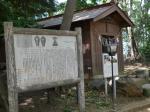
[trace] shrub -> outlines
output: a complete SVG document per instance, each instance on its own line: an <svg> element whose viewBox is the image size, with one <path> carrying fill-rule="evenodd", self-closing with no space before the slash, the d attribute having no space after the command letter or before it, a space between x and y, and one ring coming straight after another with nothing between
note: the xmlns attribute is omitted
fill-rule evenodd
<svg viewBox="0 0 150 112"><path fill-rule="evenodd" d="M150 61L150 38L141 49L141 53L145 61L149 63Z"/></svg>

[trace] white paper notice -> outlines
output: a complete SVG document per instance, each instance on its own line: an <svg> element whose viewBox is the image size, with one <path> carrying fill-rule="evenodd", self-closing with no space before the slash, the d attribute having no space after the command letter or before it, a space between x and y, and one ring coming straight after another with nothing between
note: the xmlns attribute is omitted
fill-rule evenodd
<svg viewBox="0 0 150 112"><path fill-rule="evenodd" d="M105 78L112 77L112 71L111 58L109 55L110 54L104 53L103 54L103 73ZM114 76L117 76L118 74L118 64L117 53L114 57L113 55L113 72Z"/></svg>

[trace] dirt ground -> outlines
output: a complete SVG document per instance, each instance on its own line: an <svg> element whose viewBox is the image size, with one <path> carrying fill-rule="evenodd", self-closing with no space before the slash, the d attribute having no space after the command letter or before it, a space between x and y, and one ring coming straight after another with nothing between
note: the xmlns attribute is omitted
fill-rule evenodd
<svg viewBox="0 0 150 112"><path fill-rule="evenodd" d="M72 89L68 89L66 92L58 94L57 95L51 91L50 90L49 101L48 98L47 91L41 91L43 92L36 91L38 92L30 93L20 94L19 101L20 112L79 112L79 110L77 102L76 90L73 88ZM106 98L103 91L98 90L94 90L86 89L85 93L86 99L86 112L111 112L112 110L111 94L108 95L110 96ZM116 108L117 112L124 106L132 102L135 102L140 101L146 99L146 97L130 97L119 95L117 95L116 104ZM130 73L130 75L134 74L134 71L140 67L146 67L139 64L136 65L138 66L131 66L133 65L127 66L125 67L125 71L126 73ZM144 80L136 81L138 82L138 86L140 86L145 83L150 83L146 81L148 80L142 79ZM136 111L139 112L150 112L150 108L145 108L142 110Z"/></svg>
<svg viewBox="0 0 150 112"><path fill-rule="evenodd" d="M148 108L137 111L138 112L150 112L150 107L148 107Z"/></svg>
<svg viewBox="0 0 150 112"><path fill-rule="evenodd" d="M19 112L79 112L79 107L77 103L77 97L75 87L65 87L68 88L68 89L62 92L63 91L56 90L55 93L53 88L53 90L49 90L49 96L48 94L48 90L38 91L19 94ZM109 91L109 96L107 97L105 97L104 90L99 90L89 89L85 83L85 86L86 112L112 112L112 104L111 91ZM117 112L120 112L121 108L124 107L130 103L135 102L141 101L147 99L147 98L143 96L139 97L130 97L117 94L116 104L116 108ZM146 66L141 65L143 64L137 64L135 65L129 65L125 67L125 74L130 75L135 75L135 71L139 69L140 68L149 68ZM137 78L133 79L136 81L138 87L142 87L140 86L145 83L150 83L150 79L148 80L144 78ZM141 110L135 111L138 112L150 112L150 107L148 107ZM4 112L2 111L0 110L0 112Z"/></svg>
<svg viewBox="0 0 150 112"><path fill-rule="evenodd" d="M50 94L49 103L46 101L48 101L47 96L47 92L38 92L38 91L31 94L29 92L28 96L26 93L25 95L23 94L20 95L20 112L79 112L77 101L76 91L72 89L73 90L68 90L67 93L66 93L59 95L54 94ZM86 90L85 94L86 98L86 112L111 112L112 110L112 103L111 94L109 94L110 96L106 98L103 93L102 91L96 90ZM117 112L124 106L128 104L128 103L140 101L146 99L146 97L130 97L119 95L117 95L116 104L116 108ZM138 112L148 112L150 111L145 109Z"/></svg>
<svg viewBox="0 0 150 112"><path fill-rule="evenodd" d="M50 97L50 101L48 104L46 94L41 93L41 95L34 93L34 97L24 97L24 99L21 99L20 106L20 112L79 112L78 106L77 104L77 100L75 95L75 91L67 95L56 96L52 96ZM112 107L111 98L112 97L107 97L107 99L103 96L102 96L100 92L96 90L92 91L86 91L86 112L111 112ZM117 96L116 105L116 110L119 110L116 112L120 112L119 111L121 108L122 107L128 104L128 103L140 101L145 99L145 97L136 97L130 98L132 97ZM150 111L146 109L138 112L148 112ZM33 93L32 94L33 96Z"/></svg>
<svg viewBox="0 0 150 112"><path fill-rule="evenodd" d="M126 75L134 75L137 70L139 70L139 68L142 69L149 69L150 71L150 66L144 65L141 63L135 63L131 65L125 65L124 69L125 67L124 72Z"/></svg>

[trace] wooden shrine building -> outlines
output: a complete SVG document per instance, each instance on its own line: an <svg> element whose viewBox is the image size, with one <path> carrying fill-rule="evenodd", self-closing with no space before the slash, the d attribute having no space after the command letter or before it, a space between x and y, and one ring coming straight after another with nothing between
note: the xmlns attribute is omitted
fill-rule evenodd
<svg viewBox="0 0 150 112"><path fill-rule="evenodd" d="M108 3L104 4L93 7L86 9L81 10L74 13L71 29L72 30L77 27L81 27L82 29L83 46L84 62L84 73L91 77L95 75L102 75L103 71L102 59L102 44L99 40L99 38L110 36L113 38L117 38L119 39L119 43L117 51L118 56L118 60L119 72L123 71L124 66L123 57L123 52L122 33L122 28L126 27L133 26L133 24L129 17L127 16L125 12L120 9L115 3ZM42 28L49 29L60 29L60 26L62 22L62 15L58 15L56 16L50 17L43 19L37 22L42 26Z"/></svg>

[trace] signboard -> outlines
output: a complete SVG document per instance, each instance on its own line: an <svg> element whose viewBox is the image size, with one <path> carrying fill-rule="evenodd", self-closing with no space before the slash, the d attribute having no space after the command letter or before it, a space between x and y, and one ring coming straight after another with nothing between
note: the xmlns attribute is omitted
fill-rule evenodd
<svg viewBox="0 0 150 112"><path fill-rule="evenodd" d="M111 55L110 57L108 53L104 53L102 54L103 60L103 73L105 78L107 78L112 77L112 70L111 59ZM117 53L114 57L113 55L113 72L114 76L117 76L118 74L118 62Z"/></svg>
<svg viewBox="0 0 150 112"><path fill-rule="evenodd" d="M14 37L14 41L15 61L16 66L17 86L22 89L23 89L29 86L36 85L45 84L50 82L54 82L63 80L72 79L77 79L78 77L78 72L77 53L76 36L66 36L46 35L33 35L15 34Z"/></svg>
<svg viewBox="0 0 150 112"><path fill-rule="evenodd" d="M71 31L49 30L43 29L21 28L14 28L12 22L4 22L5 44L6 54L7 76L8 94L9 112L18 112L18 94L21 92L31 91L51 88L52 87L61 86L71 84L75 84L79 86L77 86L78 94L78 102L80 106L80 110L81 112L85 111L85 105L84 84L84 80L83 61L82 42L81 29L76 27L76 31Z"/></svg>

